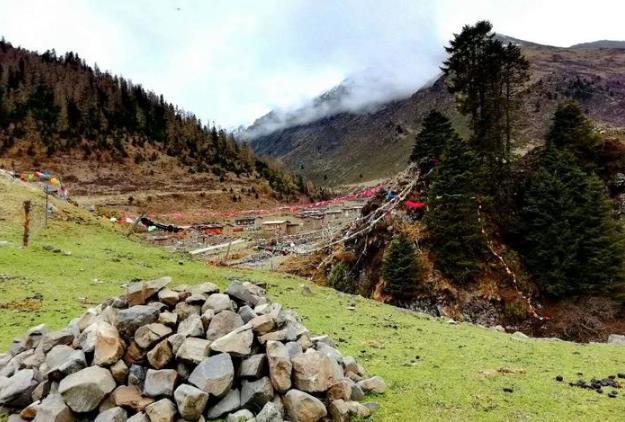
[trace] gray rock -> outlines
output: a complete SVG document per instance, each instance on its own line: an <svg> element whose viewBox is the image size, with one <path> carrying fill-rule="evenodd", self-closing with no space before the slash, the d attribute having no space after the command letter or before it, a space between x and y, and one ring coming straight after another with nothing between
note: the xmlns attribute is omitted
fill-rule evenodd
<svg viewBox="0 0 625 422"><path fill-rule="evenodd" d="M37 347L44 336L51 331L45 324L41 324L36 326L29 329L26 334L22 342L24 347L29 349Z"/></svg>
<svg viewBox="0 0 625 422"><path fill-rule="evenodd" d="M170 327L175 327L177 323L178 317L179 316L175 313L166 311L159 314L158 323L160 323Z"/></svg>
<svg viewBox="0 0 625 422"><path fill-rule="evenodd" d="M266 334L274 329L275 325L276 325L274 317L270 314L264 314L266 315L261 315L254 318L247 323L252 326L254 332L258 335L262 335Z"/></svg>
<svg viewBox="0 0 625 422"><path fill-rule="evenodd" d="M350 386L352 387L351 391L350 400L353 401L359 401L363 399L365 395L363 390L362 389L357 383L354 383Z"/></svg>
<svg viewBox="0 0 625 422"><path fill-rule="evenodd" d="M320 342L316 344L316 349L320 352L330 357L334 360L339 363L342 363L343 356L342 355L338 350L331 346L325 343Z"/></svg>
<svg viewBox="0 0 625 422"><path fill-rule="evenodd" d="M201 361L193 371L189 377L189 382L204 391L214 396L220 397L224 396L231 387L234 379L234 367L230 355L226 353L222 353L217 355L206 358Z"/></svg>
<svg viewBox="0 0 625 422"><path fill-rule="evenodd" d="M209 409L206 415L208 419L216 419L228 413L233 412L240 408L241 404L240 397L240 393L238 389L232 389L217 403Z"/></svg>
<svg viewBox="0 0 625 422"><path fill-rule="evenodd" d="M182 335L186 337L200 337L204 335L204 328L201 317L197 315L192 314L178 325L177 333Z"/></svg>
<svg viewBox="0 0 625 422"><path fill-rule="evenodd" d="M141 389L143 389L145 380L147 373L147 368L137 364L132 364L129 370L128 381L128 385L133 385L137 386Z"/></svg>
<svg viewBox="0 0 625 422"><path fill-rule="evenodd" d="M172 396L177 378L178 375L175 369L166 369L158 370L148 369L146 375L144 386L144 394L150 397Z"/></svg>
<svg viewBox="0 0 625 422"><path fill-rule="evenodd" d="M190 289L190 293L192 294L196 294L211 295L211 294L219 292L219 287L213 283L209 282L204 282L204 283L194 286Z"/></svg>
<svg viewBox="0 0 625 422"><path fill-rule="evenodd" d="M22 407L26 406L32 402L32 392L40 381L38 372L33 369L24 369L16 371L10 378L0 385L0 405L6 405L14 407Z"/></svg>
<svg viewBox="0 0 625 422"><path fill-rule="evenodd" d="M151 346L160 341L168 336L172 333L172 329L165 325L158 323L152 323L139 327L135 332L134 337L135 341L141 348L146 349L150 348Z"/></svg>
<svg viewBox="0 0 625 422"><path fill-rule="evenodd" d="M243 305L245 306L240 307L238 311L238 313L241 317L245 324L251 320L257 316L257 315L251 307L247 305Z"/></svg>
<svg viewBox="0 0 625 422"><path fill-rule="evenodd" d="M289 357L292 358L298 355L299 354L303 353L303 348L298 342L292 341L285 344Z"/></svg>
<svg viewBox="0 0 625 422"><path fill-rule="evenodd" d="M210 347L210 341L193 337L189 337L184 340L182 344L177 350L176 357L185 361L196 363L196 364L202 361L209 353Z"/></svg>
<svg viewBox="0 0 625 422"><path fill-rule="evenodd" d="M256 416L256 422L283 422L283 418L280 410L277 405L273 402L267 402L264 406L260 412Z"/></svg>
<svg viewBox="0 0 625 422"><path fill-rule="evenodd" d="M112 365L111 365L109 369L111 373L117 384L125 384L129 373L129 368L123 360L119 360L119 361Z"/></svg>
<svg viewBox="0 0 625 422"><path fill-rule="evenodd" d="M178 316L178 321L180 322L184 320L190 316L194 314L200 316L201 307L198 305L192 305L185 302L179 302L175 307L174 311Z"/></svg>
<svg viewBox="0 0 625 422"><path fill-rule="evenodd" d="M245 359L241 362L239 374L240 377L244 377L259 378L263 373L266 367L266 354L255 354Z"/></svg>
<svg viewBox="0 0 625 422"><path fill-rule="evenodd" d="M250 306L255 306L259 303L260 297L254 293L249 284L247 286L237 282L233 282L227 289L225 293L243 303Z"/></svg>
<svg viewBox="0 0 625 422"><path fill-rule="evenodd" d="M206 334L206 338L211 341L213 341L223 336L244 325L243 321L239 315L232 311L228 310L224 310L213 317L210 321Z"/></svg>
<svg viewBox="0 0 625 422"><path fill-rule="evenodd" d="M202 313L201 318L202 323L205 329L209 327L210 322L214 316L215 314L214 310L210 309L208 309Z"/></svg>
<svg viewBox="0 0 625 422"><path fill-rule="evenodd" d="M293 371L293 381L294 387L300 390L308 392L323 392L330 388L331 385L343 378L343 374L342 370L336 361L330 357L313 349L309 349L304 353L297 355L292 359Z"/></svg>
<svg viewBox="0 0 625 422"><path fill-rule="evenodd" d="M259 412L265 404L273 399L274 395L274 390L271 381L268 377L264 377L255 381L242 380L241 397L241 406L252 410L256 412Z"/></svg>
<svg viewBox="0 0 625 422"><path fill-rule="evenodd" d="M384 393L386 386L384 381L380 376L375 376L358 382L358 386L366 392L380 393Z"/></svg>
<svg viewBox="0 0 625 422"><path fill-rule="evenodd" d="M208 393L188 384L182 384L175 390L174 395L180 415L186 420L191 421L197 421L202 415L206 406L209 397Z"/></svg>
<svg viewBox="0 0 625 422"><path fill-rule="evenodd" d="M54 346L61 345L71 345L73 342L75 337L72 333L67 330L62 330L45 334L41 340L39 345L44 353L49 352Z"/></svg>
<svg viewBox="0 0 625 422"><path fill-rule="evenodd" d="M167 341L170 345L173 353L176 354L181 345L183 344L185 340L185 336L177 334L173 334L167 338Z"/></svg>
<svg viewBox="0 0 625 422"><path fill-rule="evenodd" d="M243 422L254 421L254 414L248 410L246 409L242 409L238 411L228 415L226 419L226 422Z"/></svg>
<svg viewBox="0 0 625 422"><path fill-rule="evenodd" d="M130 409L139 412L143 411L146 407L155 401L151 398L145 397L136 385L121 385L114 390L111 396L115 405Z"/></svg>
<svg viewBox="0 0 625 422"><path fill-rule="evenodd" d="M293 389L285 394L283 401L289 420L296 422L316 422L327 416L327 411L323 403L315 397L305 392Z"/></svg>
<svg viewBox="0 0 625 422"><path fill-rule="evenodd" d="M87 366L85 355L82 350L77 350L65 345L57 345L50 350L46 356L45 364L47 368L47 372L46 375L53 380L59 380L68 375L79 371Z"/></svg>
<svg viewBox="0 0 625 422"><path fill-rule="evenodd" d="M157 321L160 313L158 309L152 306L140 305L134 306L127 309L120 310L117 315L116 326L122 336L128 339L132 338L137 328L153 323Z"/></svg>
<svg viewBox="0 0 625 422"><path fill-rule="evenodd" d="M351 400L352 392L352 386L356 383L346 378L345 378L336 382L328 389L327 394L328 401L342 400L347 401Z"/></svg>
<svg viewBox="0 0 625 422"><path fill-rule="evenodd" d="M140 412L136 414L127 419L127 422L150 422L150 421L147 416L144 412Z"/></svg>
<svg viewBox="0 0 625 422"><path fill-rule="evenodd" d="M103 366L109 366L116 362L123 356L125 349L124 343L115 327L105 322L96 323L96 336L94 362L96 365Z"/></svg>
<svg viewBox="0 0 625 422"><path fill-rule="evenodd" d="M54 393L47 396L40 404L37 409L37 413L34 419L35 422L74 422L74 417L69 407L65 403L62 398L58 393Z"/></svg>
<svg viewBox="0 0 625 422"><path fill-rule="evenodd" d="M174 422L177 411L175 404L170 400L165 398L153 403L146 407L145 412L149 418L150 422Z"/></svg>
<svg viewBox="0 0 625 422"><path fill-rule="evenodd" d="M95 422L127 422L127 414L125 410L120 407L113 407L101 413L96 417Z"/></svg>
<svg viewBox="0 0 625 422"><path fill-rule="evenodd" d="M190 296L185 299L185 302L192 305L200 305L200 306L206 301L207 297L206 295L202 294L191 294Z"/></svg>
<svg viewBox="0 0 625 422"><path fill-rule="evenodd" d="M270 377L274 389L280 392L284 392L291 388L291 380L292 366L287 349L281 342L273 341L268 341L266 347L266 352Z"/></svg>
<svg viewBox="0 0 625 422"><path fill-rule="evenodd" d="M160 290L171 282L171 277L163 277L158 279L149 281L132 283L126 287L126 296L129 306L140 305L144 305L148 299L155 295Z"/></svg>
<svg viewBox="0 0 625 422"><path fill-rule="evenodd" d="M109 370L100 367L92 366L81 370L68 376L62 380L59 386L59 392L68 406L75 412L88 412L96 409L104 397L112 391L117 386Z"/></svg>
<svg viewBox="0 0 625 422"><path fill-rule="evenodd" d="M178 303L179 299L179 293L168 288L164 288L158 292L158 297L159 301L171 307L175 306Z"/></svg>
<svg viewBox="0 0 625 422"><path fill-rule="evenodd" d="M251 353L251 349L254 338L251 327L243 326L217 339L210 344L210 348L212 351L228 353L240 357L247 356Z"/></svg>
<svg viewBox="0 0 625 422"><path fill-rule="evenodd" d="M225 310L234 311L235 308L230 298L227 294L216 293L210 295L206 300L203 305L201 311L204 312L209 309L213 310L215 314L217 314Z"/></svg>
<svg viewBox="0 0 625 422"><path fill-rule="evenodd" d="M157 369L161 369L165 367L172 360L173 356L173 352L167 340L162 340L147 353L147 359L151 366Z"/></svg>
<svg viewBox="0 0 625 422"><path fill-rule="evenodd" d="M612 344L625 345L625 335L614 334L610 334L607 341L608 344Z"/></svg>

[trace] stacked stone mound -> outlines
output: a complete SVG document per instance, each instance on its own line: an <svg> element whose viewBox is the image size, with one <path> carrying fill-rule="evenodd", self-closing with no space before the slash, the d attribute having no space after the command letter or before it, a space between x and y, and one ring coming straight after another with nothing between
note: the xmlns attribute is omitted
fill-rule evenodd
<svg viewBox="0 0 625 422"><path fill-rule="evenodd" d="M368 377L365 370L353 359L336 350L327 336L313 336L302 324L296 313L268 300L262 285L234 282L223 294L212 282L190 287L167 288L170 278L166 278L130 285L125 296L115 297L88 311L61 331L51 332L44 325L32 328L23 339L15 340L7 354L0 355L0 405L10 411L9 422L28 420L51 422L94 420L98 422L139 421L165 422L211 420L271 422L284 421L347 421L354 417L369 417L376 403L362 404L358 402L368 392L382 393L386 387L381 377Z"/></svg>

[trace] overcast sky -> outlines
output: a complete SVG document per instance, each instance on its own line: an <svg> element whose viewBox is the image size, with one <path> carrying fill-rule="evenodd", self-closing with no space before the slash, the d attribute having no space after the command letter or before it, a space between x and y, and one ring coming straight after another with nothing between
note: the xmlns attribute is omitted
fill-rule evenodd
<svg viewBox="0 0 625 422"><path fill-rule="evenodd" d="M413 90L436 75L438 65L443 56L443 43L464 24L481 19L491 19L497 32L532 41L562 46L600 39L625 39L625 2L621 0L426 0L135 0L53 0L0 0L0 34L13 44L40 51L55 48L58 54L73 49L90 64L97 63L101 69L125 76L164 96L170 101L202 118L228 128L249 123L273 108L287 108L297 106L354 74L374 74L375 86L368 87L374 97L382 91L396 95Z"/></svg>

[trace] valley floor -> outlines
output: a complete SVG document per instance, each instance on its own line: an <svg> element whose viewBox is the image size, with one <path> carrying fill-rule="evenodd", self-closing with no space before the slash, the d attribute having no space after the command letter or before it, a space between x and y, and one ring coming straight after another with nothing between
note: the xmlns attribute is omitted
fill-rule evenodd
<svg viewBox="0 0 625 422"><path fill-rule="evenodd" d="M373 419L377 421L460 420L621 420L625 410L625 389L615 398L607 398L608 389L602 394L569 386L568 381L603 377L625 371L625 346L603 344L577 344L558 341L526 339L469 324L450 324L446 320L404 311L373 301L340 293L313 285L303 279L268 272L212 267L126 237L124 232L108 226L75 208L58 204L60 211L46 228L34 223L30 246L21 249L21 204L24 199L32 199L36 210L43 201L39 193L0 179L0 349L5 351L14 336L24 333L28 327L44 322L57 329L90 306L122 291L122 284L133 278L149 278L170 274L176 283L194 283L212 281L224 286L231 277L267 281L269 297L299 312L311 330L331 335L343 353L355 356L370 373L383 376L388 387L384 395L368 398L381 404ZM307 298L301 294L301 284L309 284L313 294ZM564 376L564 382L554 381L557 375Z"/></svg>

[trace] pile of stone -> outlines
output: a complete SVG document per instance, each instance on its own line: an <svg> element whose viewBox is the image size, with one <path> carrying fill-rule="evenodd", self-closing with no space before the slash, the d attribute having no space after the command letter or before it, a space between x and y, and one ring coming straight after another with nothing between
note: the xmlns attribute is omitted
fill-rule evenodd
<svg viewBox="0 0 625 422"><path fill-rule="evenodd" d="M60 331L50 331L43 325L32 328L22 339L14 341L8 353L0 356L0 405L10 413L9 422L28 421L61 422L79 420L94 420L98 422L129 421L201 421L221 418L227 421L275 422L280 421L304 422L325 420L348 421L354 417L368 417L378 404L357 402L368 392L382 393L386 386L380 377L369 377L364 368L352 358L341 354L327 336L315 336L304 326L296 313L268 300L263 286L247 282L233 282L223 294L213 283L168 288L169 277L130 285L125 295L113 298L85 313Z"/></svg>

